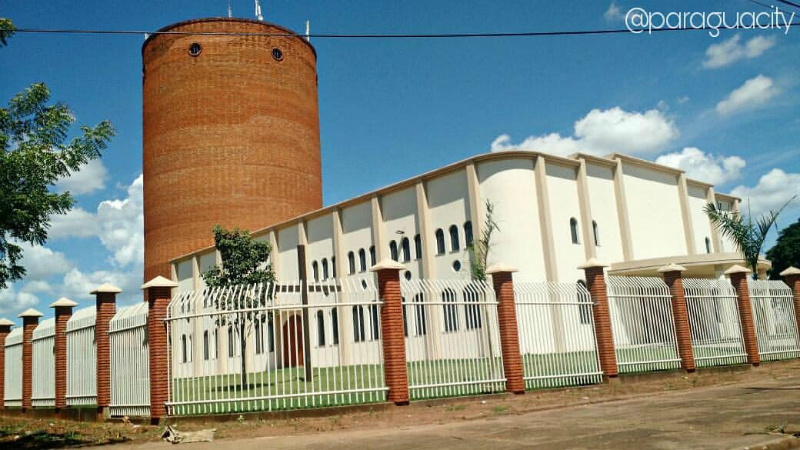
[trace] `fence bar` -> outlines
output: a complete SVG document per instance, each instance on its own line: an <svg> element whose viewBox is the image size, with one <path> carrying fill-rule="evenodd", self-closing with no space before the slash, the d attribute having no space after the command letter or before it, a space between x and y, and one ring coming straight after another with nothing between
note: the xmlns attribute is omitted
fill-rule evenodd
<svg viewBox="0 0 800 450"><path fill-rule="evenodd" d="M7 337L11 331L12 322L4 318L0 318L0 409L5 409L5 394L6 366L5 362L6 354L6 348L5 346Z"/></svg>
<svg viewBox="0 0 800 450"><path fill-rule="evenodd" d="M33 332L38 327L39 317L42 317L42 313L31 308L20 314L19 317L23 319L22 352L22 369L21 373L22 377L22 400L21 405L24 412L32 407L32 393L33 351Z"/></svg>
<svg viewBox="0 0 800 450"><path fill-rule="evenodd" d="M752 304L753 321L758 345L758 353L761 361L794 358L800 357L800 340L798 336L798 329L794 312L794 300L792 290L780 280L748 280L750 300Z"/></svg>
<svg viewBox="0 0 800 450"><path fill-rule="evenodd" d="M96 308L92 306L78 310L73 313L66 327L67 383L66 402L67 406L80 406L95 405L97 400L96 375L95 321L96 317Z"/></svg>
<svg viewBox="0 0 800 450"><path fill-rule="evenodd" d="M124 308L120 308L109 323L110 372L111 376L110 385L110 402L108 407L109 415L113 417L134 416L144 417L149 416L150 392L149 349L147 335L147 327L148 303L140 303Z"/></svg>
<svg viewBox="0 0 800 450"><path fill-rule="evenodd" d="M498 303L497 308L498 324L504 372L506 379L506 390L515 394L524 394L525 388L524 373L520 348L518 327L515 302L515 295L513 279L513 274L517 269L506 265L498 264L487 269L486 273L492 276L493 286Z"/></svg>
<svg viewBox="0 0 800 450"><path fill-rule="evenodd" d="M110 413L109 408L111 401L111 351L109 329L110 323L116 312L116 295L122 292L120 288L110 284L105 283L91 291L90 294L95 296L96 317L95 328L96 352L96 370L97 412L99 416L109 417Z"/></svg>
<svg viewBox="0 0 800 450"><path fill-rule="evenodd" d="M148 328L150 383L150 411L151 423L156 424L167 414L166 405L168 398L169 372L169 355L168 340L165 322L168 307L171 299L171 289L177 287L177 283L159 276L142 285L148 304Z"/></svg>
<svg viewBox="0 0 800 450"><path fill-rule="evenodd" d="M692 335L693 352L697 367L703 367L746 363L747 359L741 329L736 291L727 279L718 280L706 279L682 278L689 317L689 323Z"/></svg>
<svg viewBox="0 0 800 450"><path fill-rule="evenodd" d="M795 316L797 325L800 325L800 269L792 266L779 273L785 279L786 283L793 291Z"/></svg>
<svg viewBox="0 0 800 450"><path fill-rule="evenodd" d="M757 366L760 364L760 356L758 350L758 343L755 330L751 302L747 277L752 271L739 265L735 265L723 273L730 276L731 284L736 288L739 310L739 314L742 332L744 340L748 363Z"/></svg>
<svg viewBox="0 0 800 450"><path fill-rule="evenodd" d="M585 271L587 286L594 306L592 310L598 354L604 378L610 378L617 377L619 372L614 344L608 295L604 269L606 266L593 258L577 268Z"/></svg>
<svg viewBox="0 0 800 450"><path fill-rule="evenodd" d="M689 322L688 311L682 277L682 272L686 271L685 267L672 263L659 269L658 272L662 273L665 282L669 288L671 297L672 307L672 311L679 354L682 368L688 372L692 372L696 369L693 350L692 337Z"/></svg>
<svg viewBox="0 0 800 450"><path fill-rule="evenodd" d="M400 270L404 269L403 265L392 260L384 260L372 267L371 271L376 272L378 280L378 292L383 305L381 311L381 334L383 347L385 383L388 389L387 400L398 405L405 405L409 403L408 373L405 346L402 296L400 285Z"/></svg>
<svg viewBox="0 0 800 450"><path fill-rule="evenodd" d="M67 324L71 317L73 308L77 303L69 299L62 297L50 305L55 311L54 350L54 379L55 383L54 392L54 405L57 411L66 407L67 383L67 336L66 334Z"/></svg>

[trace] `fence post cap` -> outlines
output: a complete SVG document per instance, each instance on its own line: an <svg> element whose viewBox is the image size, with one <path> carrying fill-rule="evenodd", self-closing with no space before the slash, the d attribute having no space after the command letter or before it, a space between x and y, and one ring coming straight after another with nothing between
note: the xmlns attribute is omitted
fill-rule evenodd
<svg viewBox="0 0 800 450"><path fill-rule="evenodd" d="M49 305L50 308L63 307L72 307L77 306L77 303L65 297L62 297L57 300Z"/></svg>
<svg viewBox="0 0 800 450"><path fill-rule="evenodd" d="M675 263L671 263L658 269L657 272L661 273L678 272L683 272L687 270L684 266L679 265Z"/></svg>
<svg viewBox="0 0 800 450"><path fill-rule="evenodd" d="M0 318L0 327L5 326L13 326L14 324L13 322L5 318Z"/></svg>
<svg viewBox="0 0 800 450"><path fill-rule="evenodd" d="M581 270L591 268L603 268L608 267L608 264L603 263L599 261L595 258L591 258L588 260L583 264L577 267Z"/></svg>
<svg viewBox="0 0 800 450"><path fill-rule="evenodd" d="M486 270L486 274L491 275L498 273L513 273L518 272L517 268L503 263L499 263L488 267Z"/></svg>
<svg viewBox="0 0 800 450"><path fill-rule="evenodd" d="M398 262L391 259L385 259L380 261L376 264L370 268L370 271L374 271L372 272L388 269L401 270L405 269L405 266Z"/></svg>
<svg viewBox="0 0 800 450"><path fill-rule="evenodd" d="M107 293L112 293L117 294L123 292L120 288L109 283L104 283L91 291L90 290L90 294Z"/></svg>
<svg viewBox="0 0 800 450"><path fill-rule="evenodd" d="M753 272L751 270L740 265L735 265L727 269L724 273L725 275L740 274L748 274Z"/></svg>
<svg viewBox="0 0 800 450"><path fill-rule="evenodd" d="M784 277L796 275L800 275L800 269L797 268L793 266L790 266L790 267L780 273L779 275Z"/></svg>
<svg viewBox="0 0 800 450"><path fill-rule="evenodd" d="M18 317L22 318L31 317L42 317L43 315L42 313L32 308L29 308L21 313L20 313Z"/></svg>
<svg viewBox="0 0 800 450"><path fill-rule="evenodd" d="M141 289L144 290L155 287L170 288L174 288L179 286L176 282L167 279L162 276L157 276L146 283L142 285Z"/></svg>

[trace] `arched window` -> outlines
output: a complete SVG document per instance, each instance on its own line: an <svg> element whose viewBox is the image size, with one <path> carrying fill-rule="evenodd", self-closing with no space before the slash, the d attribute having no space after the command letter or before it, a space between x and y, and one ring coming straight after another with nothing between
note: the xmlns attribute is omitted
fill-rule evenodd
<svg viewBox="0 0 800 450"><path fill-rule="evenodd" d="M401 297L401 307L403 320L404 334L405 337L408 337L408 326L406 310L406 302L405 297Z"/></svg>
<svg viewBox="0 0 800 450"><path fill-rule="evenodd" d="M437 229L435 232L435 237L436 241L437 255L441 255L445 253L445 245L444 234L442 229Z"/></svg>
<svg viewBox="0 0 800 450"><path fill-rule="evenodd" d="M209 337L209 333L206 329L203 334L203 356L206 361L210 359Z"/></svg>
<svg viewBox="0 0 800 450"><path fill-rule="evenodd" d="M600 246L599 239L599 231L597 222L593 219L592 224L594 240L596 246Z"/></svg>
<svg viewBox="0 0 800 450"><path fill-rule="evenodd" d="M312 264L312 272L314 281L319 281L319 269L317 261L313 261Z"/></svg>
<svg viewBox="0 0 800 450"><path fill-rule="evenodd" d="M376 253L374 245L369 248L370 257L370 261L372 266L374 266L376 263Z"/></svg>
<svg viewBox="0 0 800 450"><path fill-rule="evenodd" d="M336 308L333 308L331 312L332 334L332 345L338 345L339 341L338 322L338 313Z"/></svg>
<svg viewBox="0 0 800 450"><path fill-rule="evenodd" d="M378 340L380 337L379 312L378 305L370 305L370 314L371 332L371 336L372 340Z"/></svg>
<svg viewBox="0 0 800 450"><path fill-rule="evenodd" d="M360 272L365 272L367 269L366 259L366 255L364 250L363 248L359 250L359 264Z"/></svg>
<svg viewBox="0 0 800 450"><path fill-rule="evenodd" d="M316 315L317 325L317 347L325 347L325 332L324 315L322 311L318 311Z"/></svg>
<svg viewBox="0 0 800 450"><path fill-rule="evenodd" d="M445 332L453 332L458 331L458 315L457 306L455 305L456 299L456 292L448 288L442 294L443 309L445 325Z"/></svg>
<svg viewBox="0 0 800 450"><path fill-rule="evenodd" d="M364 314L363 307L357 305L352 307L353 322L353 326L354 342L361 342L365 340Z"/></svg>
<svg viewBox="0 0 800 450"><path fill-rule="evenodd" d="M587 293L586 284L584 280L577 280L578 288L578 296L577 301L580 303L586 303L586 305L578 305L579 311L580 323L587 325L592 323L592 306L591 299Z"/></svg>
<svg viewBox="0 0 800 450"><path fill-rule="evenodd" d="M418 234L414 236L415 252L415 259L419 259L422 258L422 247L421 236L422 235Z"/></svg>
<svg viewBox="0 0 800 450"><path fill-rule="evenodd" d="M571 218L570 220L570 224L571 238L573 244L579 244L578 226L578 222L575 218Z"/></svg>
<svg viewBox="0 0 800 450"><path fill-rule="evenodd" d="M254 324L255 344L255 353L260 355L263 351L263 336L261 323L259 319L256 319Z"/></svg>
<svg viewBox="0 0 800 450"><path fill-rule="evenodd" d="M275 352L274 331L274 318L270 315L267 320L267 330L268 352Z"/></svg>
<svg viewBox="0 0 800 450"><path fill-rule="evenodd" d="M404 237L401 242L402 258L403 262L407 262L411 260L410 249L410 242L408 238Z"/></svg>
<svg viewBox="0 0 800 450"><path fill-rule="evenodd" d="M449 233L451 242L451 251L459 251L460 247L458 228L456 225L451 225L449 229Z"/></svg>
<svg viewBox="0 0 800 450"><path fill-rule="evenodd" d="M711 240L707 237L706 236L705 241L706 252L710 254L711 252L712 254L711 247Z"/></svg>
<svg viewBox="0 0 800 450"><path fill-rule="evenodd" d="M397 261L399 260L398 255L398 249L397 242L393 240L392 240L389 245L390 249L390 256L392 260Z"/></svg>
<svg viewBox="0 0 800 450"><path fill-rule="evenodd" d="M329 278L329 271L328 262L326 258L322 258L322 279L325 280Z"/></svg>
<svg viewBox="0 0 800 450"><path fill-rule="evenodd" d="M356 270L355 265L355 256L354 254L351 250L348 254L348 274L354 274Z"/></svg>
<svg viewBox="0 0 800 450"><path fill-rule="evenodd" d="M185 363L188 362L187 343L187 337L184 333L182 336L181 334L181 343L182 355L181 362Z"/></svg>
<svg viewBox="0 0 800 450"><path fill-rule="evenodd" d="M331 259L331 267L332 277L336 279L337 273L336 260L335 256L332 256Z"/></svg>
<svg viewBox="0 0 800 450"><path fill-rule="evenodd" d="M467 248L468 248L473 245L473 229L471 221L468 221L464 223L465 244Z"/></svg>
<svg viewBox="0 0 800 450"><path fill-rule="evenodd" d="M427 331L426 313L424 303L424 299L422 294L417 294L413 300L415 304L414 308L415 312L415 331L417 336L426 335Z"/></svg>
<svg viewBox="0 0 800 450"><path fill-rule="evenodd" d="M227 331L228 341L228 356L233 358L234 354L234 336L233 329L229 326Z"/></svg>
<svg viewBox="0 0 800 450"><path fill-rule="evenodd" d="M480 305L479 306L480 298L479 293L473 289L468 288L463 291L464 300L466 304L464 307L466 326L468 330L473 329L478 329L482 327L482 321Z"/></svg>

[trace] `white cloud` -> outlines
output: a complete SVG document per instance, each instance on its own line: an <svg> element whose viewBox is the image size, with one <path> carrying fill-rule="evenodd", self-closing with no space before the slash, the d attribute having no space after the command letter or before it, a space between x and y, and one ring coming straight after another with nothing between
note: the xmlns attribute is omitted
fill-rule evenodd
<svg viewBox="0 0 800 450"><path fill-rule="evenodd" d="M39 280L33 280L25 283L20 290L24 292L35 293L51 293L53 289L51 285L47 281Z"/></svg>
<svg viewBox="0 0 800 450"><path fill-rule="evenodd" d="M708 154L694 147L686 147L682 151L661 155L656 159L656 163L684 170L688 177L716 185L722 184L739 179L742 170L746 164L745 160L737 156L727 156Z"/></svg>
<svg viewBox="0 0 800 450"><path fill-rule="evenodd" d="M719 114L724 115L730 115L756 108L763 105L776 96L779 92L772 79L763 75L759 75L747 81L741 86L733 91L728 97L717 104L716 109Z"/></svg>
<svg viewBox="0 0 800 450"><path fill-rule="evenodd" d="M776 210L782 206L794 195L800 195L800 174L796 173L787 173L780 169L775 168L760 178L758 183L755 187L739 186L733 189L731 193L733 195L742 198L743 202L742 209L744 210L747 206L749 200L749 207L752 213L758 215L770 210ZM793 210L800 207L797 198L791 206Z"/></svg>
<svg viewBox="0 0 800 450"><path fill-rule="evenodd" d="M612 1L608 8L604 14L604 18L609 22L621 21L624 17L622 11L616 3L616 1Z"/></svg>
<svg viewBox="0 0 800 450"><path fill-rule="evenodd" d="M65 274L59 295L66 296L76 301L84 300L94 298L88 293L92 290L103 283L110 283L120 288L123 292L124 298L141 300L140 288L142 283L142 274L143 272L142 265L131 269L119 270L102 270L84 273L77 269L73 269Z"/></svg>
<svg viewBox="0 0 800 450"><path fill-rule="evenodd" d="M81 208L75 208L63 215L55 215L51 216L51 226L48 232L48 239L55 240L70 237L89 237L97 235L99 230L97 224L95 215Z"/></svg>
<svg viewBox="0 0 800 450"><path fill-rule="evenodd" d="M36 306L39 302L38 297L28 292L18 292L13 284L7 288L0 290L0 316L15 321L17 318L18 314L27 309Z"/></svg>
<svg viewBox="0 0 800 450"><path fill-rule="evenodd" d="M25 267L26 271L25 279L38 280L46 279L51 276L64 273L72 268L73 264L69 261L63 253L54 251L44 246L32 245L25 243L18 243L24 253L20 264Z"/></svg>
<svg viewBox="0 0 800 450"><path fill-rule="evenodd" d="M68 177L60 179L56 184L56 189L61 192L69 191L73 195L79 195L88 194L104 188L108 174L107 170L100 159L93 159L86 164L78 171L73 173Z"/></svg>
<svg viewBox="0 0 800 450"><path fill-rule="evenodd" d="M133 264L142 264L144 260L144 245L143 196L142 192L143 182L143 176L139 175L127 189L127 198L123 199L107 200L100 203L97 214L97 221L99 225L99 237L104 247L113 253L113 262L122 266Z"/></svg>
<svg viewBox="0 0 800 450"><path fill-rule="evenodd" d="M737 34L731 38L718 44L711 45L706 51L706 58L702 63L705 68L714 69L730 65L739 60L756 58L775 45L776 41L775 37L755 36L744 44L740 44L741 38L741 34Z"/></svg>
<svg viewBox="0 0 800 450"><path fill-rule="evenodd" d="M664 149L668 143L678 136L679 132L674 122L661 111L654 109L644 112L627 112L618 107L605 110L594 109L574 124L574 136L562 136L556 133L539 136L531 136L518 144L512 144L509 135L500 135L491 143L491 152L517 149L539 151L562 156L577 152L600 154L618 152L634 155L649 155Z"/></svg>

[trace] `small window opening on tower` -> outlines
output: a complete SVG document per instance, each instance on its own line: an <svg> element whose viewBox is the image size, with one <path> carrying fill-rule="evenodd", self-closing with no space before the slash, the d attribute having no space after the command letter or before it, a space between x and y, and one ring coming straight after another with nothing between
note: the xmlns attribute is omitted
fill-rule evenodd
<svg viewBox="0 0 800 450"><path fill-rule="evenodd" d="M283 55L282 51L278 48L273 48L272 51L272 55L275 60L280 61L283 59Z"/></svg>
<svg viewBox="0 0 800 450"><path fill-rule="evenodd" d="M201 53L202 49L200 45L201 44L194 42L196 43L192 43L189 49L189 54L194 57L198 56Z"/></svg>

